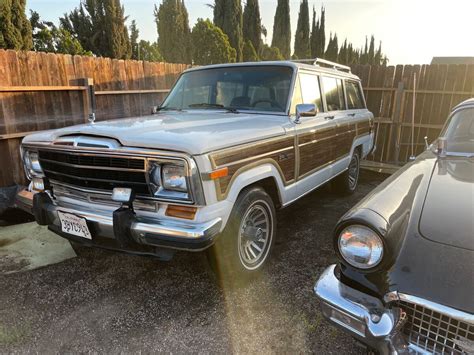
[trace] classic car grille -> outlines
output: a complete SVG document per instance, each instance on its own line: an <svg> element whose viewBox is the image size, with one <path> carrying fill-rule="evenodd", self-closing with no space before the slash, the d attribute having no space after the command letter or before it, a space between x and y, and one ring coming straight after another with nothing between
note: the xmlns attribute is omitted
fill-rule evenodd
<svg viewBox="0 0 474 355"><path fill-rule="evenodd" d="M150 192L146 181L145 158L125 157L118 157L98 155L87 155L74 153L53 151L43 151L39 150L39 160L45 174L49 179L75 186L91 189L107 190L111 190L115 187L131 187L137 194L150 196Z"/></svg>
<svg viewBox="0 0 474 355"><path fill-rule="evenodd" d="M407 314L407 321L402 331L407 335L409 343L417 347L435 354L467 354L472 352L467 348L472 347L474 340L474 325L450 317L423 306L405 301L400 301L399 305Z"/></svg>

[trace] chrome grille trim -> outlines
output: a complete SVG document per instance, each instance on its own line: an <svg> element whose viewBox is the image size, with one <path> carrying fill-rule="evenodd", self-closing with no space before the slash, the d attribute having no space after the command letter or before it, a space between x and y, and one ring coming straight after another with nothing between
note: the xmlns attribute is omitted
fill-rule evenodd
<svg viewBox="0 0 474 355"><path fill-rule="evenodd" d="M437 354L468 354L474 352L474 315L428 301L417 297L404 294L398 294L398 298L397 305L407 313L407 321L401 331L407 336L408 342L415 348Z"/></svg>

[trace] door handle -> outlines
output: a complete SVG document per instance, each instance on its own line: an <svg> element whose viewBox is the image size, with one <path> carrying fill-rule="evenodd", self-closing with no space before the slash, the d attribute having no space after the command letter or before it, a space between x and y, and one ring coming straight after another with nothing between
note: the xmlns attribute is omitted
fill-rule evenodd
<svg viewBox="0 0 474 355"><path fill-rule="evenodd" d="M349 113L348 116L355 117L356 113Z"/></svg>
<svg viewBox="0 0 474 355"><path fill-rule="evenodd" d="M335 116L326 116L325 119L329 120L330 118L331 120L335 118Z"/></svg>

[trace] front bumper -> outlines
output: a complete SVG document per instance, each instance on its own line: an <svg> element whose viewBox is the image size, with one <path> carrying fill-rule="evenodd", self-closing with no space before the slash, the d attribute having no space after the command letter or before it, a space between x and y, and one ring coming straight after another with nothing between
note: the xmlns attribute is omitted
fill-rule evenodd
<svg viewBox="0 0 474 355"><path fill-rule="evenodd" d="M326 319L339 328L350 334L358 340L373 349L383 354L397 354L410 353L411 350L399 330L403 324L403 312L398 308L387 308L379 299L363 293L344 284L336 277L335 273L336 265L330 265L323 273L317 282L314 288L314 292L321 302L322 313Z"/></svg>
<svg viewBox="0 0 474 355"><path fill-rule="evenodd" d="M59 206L53 203L48 194L44 193L31 194L33 201L31 209L38 223L43 225L47 225L50 230L61 236L79 243L110 249L119 250L140 254L153 254L156 248L167 248L192 251L204 250L213 244L220 231L222 222L220 218L201 223L196 223L166 219L153 218L136 215L130 210L130 218L119 218L114 220L113 214L99 209L89 209L81 205L75 205ZM69 213L85 218L93 241L64 233L61 229L61 223L58 216L58 211ZM117 241L123 240L123 236L117 237L116 233L117 229L123 232L129 240L126 247ZM124 225L116 226L123 222ZM29 202L25 201L26 206Z"/></svg>

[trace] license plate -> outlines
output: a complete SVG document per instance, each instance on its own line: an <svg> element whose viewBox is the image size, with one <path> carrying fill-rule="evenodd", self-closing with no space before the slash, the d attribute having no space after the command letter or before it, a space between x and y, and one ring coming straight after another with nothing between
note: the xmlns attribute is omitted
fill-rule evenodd
<svg viewBox="0 0 474 355"><path fill-rule="evenodd" d="M85 218L79 217L75 215L58 211L58 216L60 220L62 232L88 239L93 239L88 228Z"/></svg>

